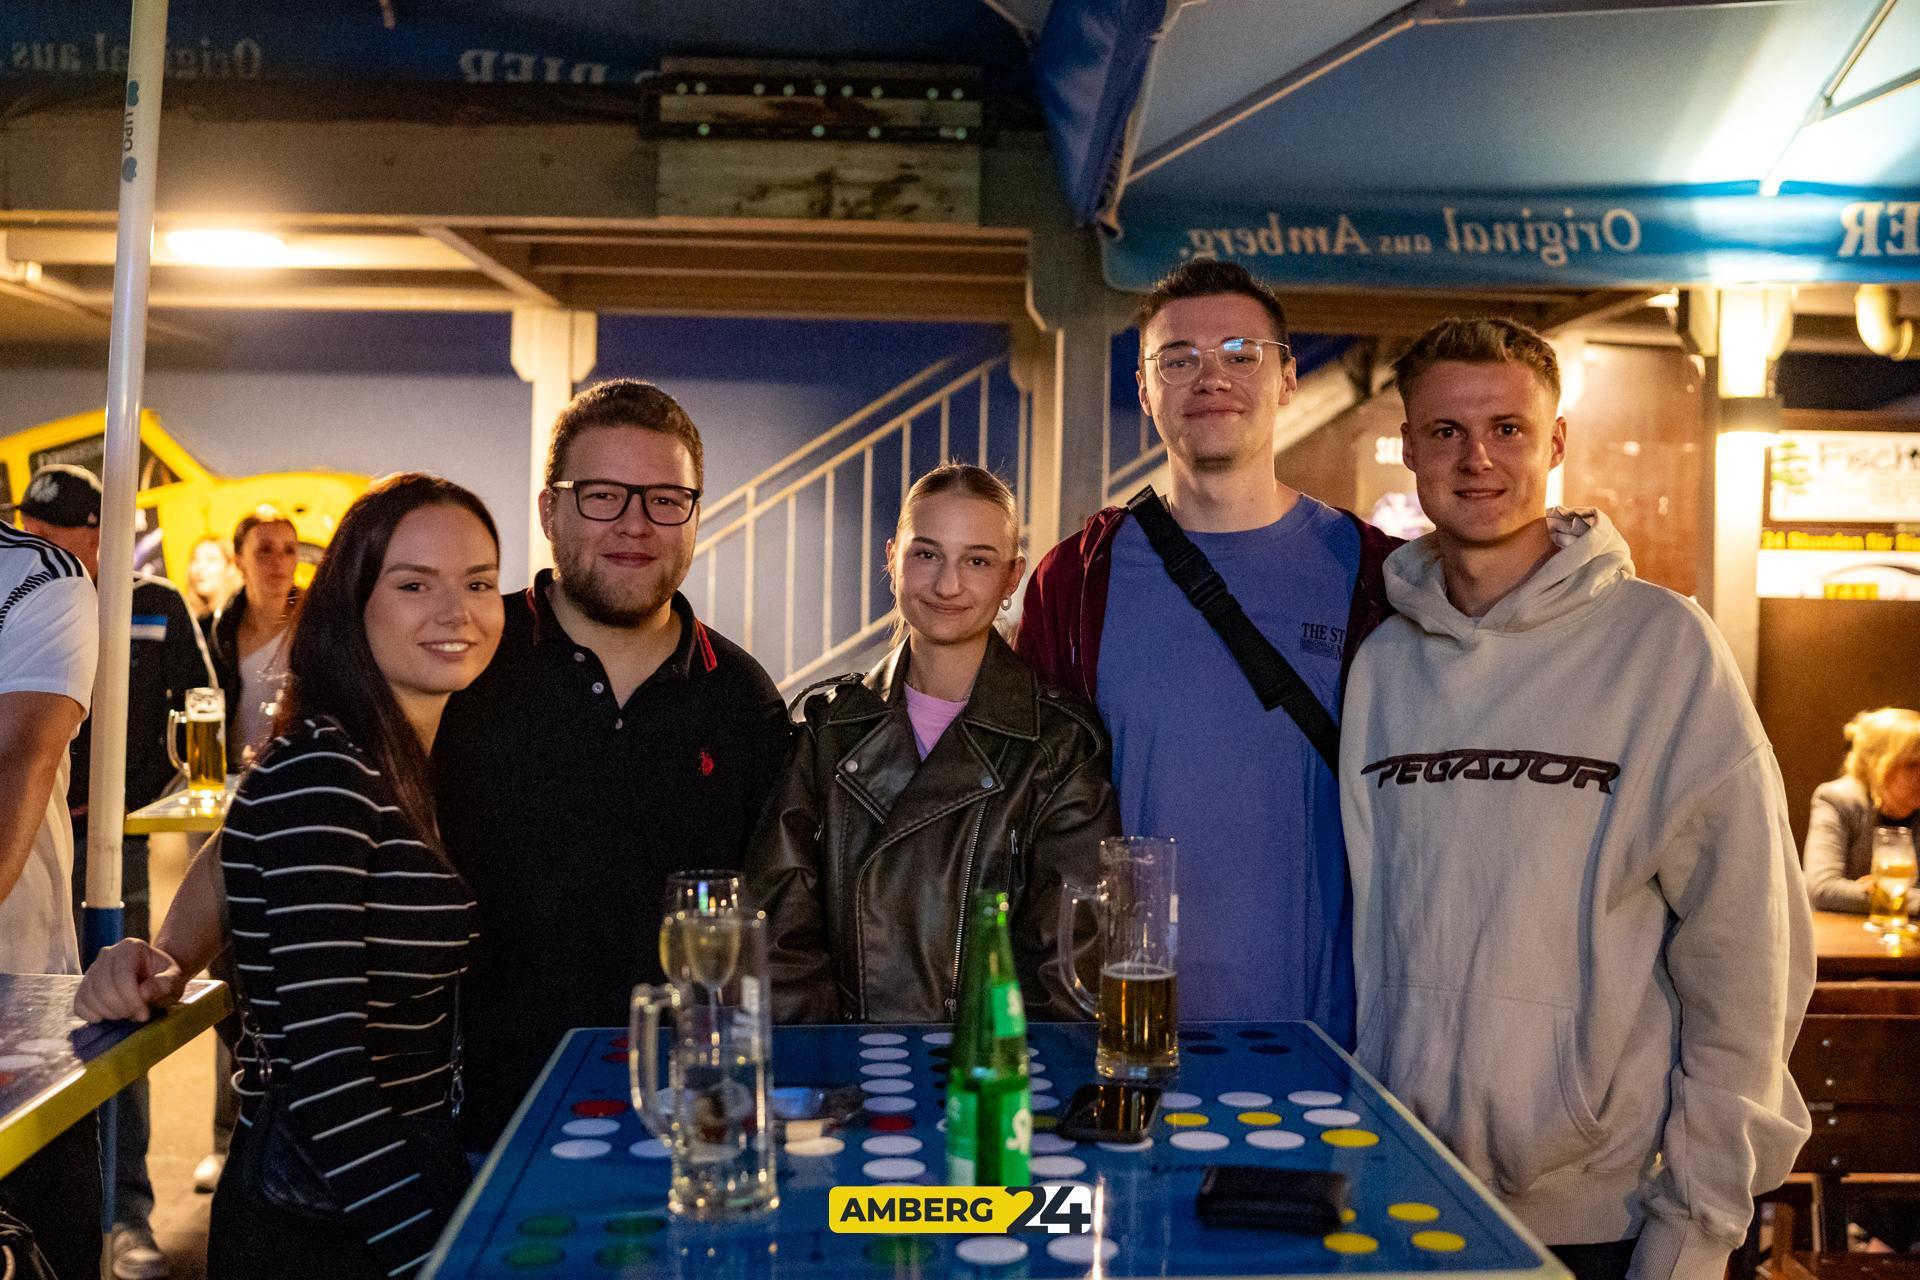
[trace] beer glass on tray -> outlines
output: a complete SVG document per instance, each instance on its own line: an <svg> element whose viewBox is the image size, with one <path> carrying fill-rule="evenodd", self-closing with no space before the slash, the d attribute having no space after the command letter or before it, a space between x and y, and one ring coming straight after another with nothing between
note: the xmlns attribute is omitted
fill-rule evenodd
<svg viewBox="0 0 1920 1280"><path fill-rule="evenodd" d="M169 711L167 746L169 758L174 767L186 775L189 797L195 804L209 804L224 793L226 772L224 693L220 688L191 688L185 692L185 711ZM182 723L186 727L184 760L175 748L175 731Z"/></svg>
<svg viewBox="0 0 1920 1280"><path fill-rule="evenodd" d="M1178 900L1175 877L1176 847L1172 838L1118 837L1101 841L1101 880L1096 887L1065 884L1058 932L1062 963L1074 998L1099 1023L1095 1068L1103 1076L1124 1080L1159 1080L1171 1074L1178 1064L1176 980ZM1074 964L1073 943L1079 903L1092 903L1098 922L1100 972L1098 998L1087 991Z"/></svg>

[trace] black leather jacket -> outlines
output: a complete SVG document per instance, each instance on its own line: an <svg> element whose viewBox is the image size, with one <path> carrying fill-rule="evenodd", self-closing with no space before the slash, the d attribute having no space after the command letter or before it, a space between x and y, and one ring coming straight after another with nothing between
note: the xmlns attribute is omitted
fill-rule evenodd
<svg viewBox="0 0 1920 1280"><path fill-rule="evenodd" d="M1038 1020L1079 1018L1056 953L1057 921L1063 879L1090 887L1098 881L1098 842L1120 832L1107 736L1091 707L1044 687L995 633L966 707L923 762L918 756L904 696L907 654L903 643L868 674L803 698L794 758L748 859L748 890L768 913L775 1016L780 1021L942 1021L951 1018L971 897L981 888L1003 888L1011 897L1013 944L1029 1018ZM1075 949L1084 956L1096 945L1092 914L1079 913Z"/></svg>

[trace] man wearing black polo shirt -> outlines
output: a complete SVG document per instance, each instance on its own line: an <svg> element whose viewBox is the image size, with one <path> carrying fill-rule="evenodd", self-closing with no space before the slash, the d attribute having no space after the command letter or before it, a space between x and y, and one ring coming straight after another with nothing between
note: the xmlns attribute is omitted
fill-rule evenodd
<svg viewBox="0 0 1920 1280"><path fill-rule="evenodd" d="M563 1033L575 1026L624 1024L632 984L662 980L656 945L665 877L673 869L742 866L748 840L783 765L789 737L784 706L770 678L746 652L699 623L679 589L691 562L703 474L700 436L680 405L649 383L616 380L582 391L557 419L538 506L556 566L507 604L507 624L497 655L481 678L449 701L435 744L441 838L480 906L480 933L472 967L462 979L466 1140L475 1149L493 1142ZM154 942L111 947L89 972L75 1008L85 1018L146 1017L148 1005L168 1005L219 945L218 899L197 862Z"/></svg>
<svg viewBox="0 0 1920 1280"><path fill-rule="evenodd" d="M465 983L466 1103L471 1145L492 1141L567 1028L624 1023L632 984L661 981L656 941L665 876L674 869L740 866L763 802L777 780L788 742L784 705L768 676L746 652L698 622L679 588L692 561L703 472L699 433L677 402L650 384L618 380L583 391L557 418L538 507L556 564L508 606L506 630L494 662L475 684L450 700L436 745L442 837L480 905L480 944Z"/></svg>

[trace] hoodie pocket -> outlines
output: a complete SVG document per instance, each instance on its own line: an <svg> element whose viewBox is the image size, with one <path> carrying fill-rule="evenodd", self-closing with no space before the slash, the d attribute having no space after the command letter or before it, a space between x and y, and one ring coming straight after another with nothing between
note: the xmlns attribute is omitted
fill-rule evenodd
<svg viewBox="0 0 1920 1280"><path fill-rule="evenodd" d="M1441 987L1402 985L1382 989L1362 1038L1362 1061L1378 1064L1381 1080L1477 1174L1505 1195L1521 1195L1549 1173L1582 1165L1608 1138L1580 1090L1573 1059L1573 1011L1548 1004Z"/></svg>

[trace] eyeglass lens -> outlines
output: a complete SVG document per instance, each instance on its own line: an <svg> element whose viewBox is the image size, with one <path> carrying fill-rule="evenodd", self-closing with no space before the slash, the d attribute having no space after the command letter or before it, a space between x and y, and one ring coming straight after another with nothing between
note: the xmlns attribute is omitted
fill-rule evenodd
<svg viewBox="0 0 1920 1280"><path fill-rule="evenodd" d="M1192 381L1200 372L1205 354L1210 351L1217 354L1222 369L1228 376L1243 379L1254 373L1261 365L1265 344L1257 340L1236 338L1221 343L1218 347L1203 349L1190 345L1163 349L1155 358L1163 379L1170 384L1181 384Z"/></svg>

